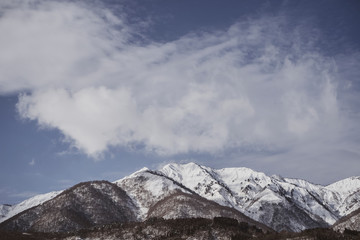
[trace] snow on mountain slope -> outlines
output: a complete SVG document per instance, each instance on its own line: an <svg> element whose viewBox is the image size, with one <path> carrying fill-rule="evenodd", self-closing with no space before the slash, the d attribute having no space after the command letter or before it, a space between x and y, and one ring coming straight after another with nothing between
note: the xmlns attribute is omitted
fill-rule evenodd
<svg viewBox="0 0 360 240"><path fill-rule="evenodd" d="M358 191L351 194L343 199L342 204L339 205L338 210L341 214L341 216L345 216L360 208L360 191Z"/></svg>
<svg viewBox="0 0 360 240"><path fill-rule="evenodd" d="M2 204L4 205L0 205L0 219L5 218L9 211L11 210L12 206L7 204Z"/></svg>
<svg viewBox="0 0 360 240"><path fill-rule="evenodd" d="M72 231L115 222L128 222L137 220L137 208L125 191L114 184L106 181L93 181L89 182L82 182L64 191L52 199L25 211L1 223L0 224L0 229L6 231L23 231L46 232L63 232Z"/></svg>
<svg viewBox="0 0 360 240"><path fill-rule="evenodd" d="M268 176L263 173L254 171L248 168L234 168L214 169L193 163L186 164L169 164L158 170L154 171L144 168L124 178L113 182L125 190L136 206L138 220L144 220L148 217L149 211L155 204L177 191L191 194L195 194L224 206L233 208L257 221L261 222L278 231L284 230L299 231L309 228L324 227L331 225L344 216L355 210L360 208L360 177L354 177L345 179L325 187L299 179L284 178L276 175ZM0 206L0 223L22 211L42 203L58 195L61 191L36 196L14 206Z"/></svg>
<svg viewBox="0 0 360 240"><path fill-rule="evenodd" d="M0 219L0 223L12 217L21 212L33 207L41 204L55 197L61 193L63 191L55 191L47 193L38 195L37 195L22 202L18 204L11 206L9 206L6 210L5 214L1 214Z"/></svg>
<svg viewBox="0 0 360 240"><path fill-rule="evenodd" d="M263 214L268 214L261 210L270 202L274 207L276 204L286 206L294 204L296 205L299 211L304 212L303 216L308 215L313 220L319 222L319 218L323 221L331 224L335 222L337 218L332 212L327 209L317 197L305 188L289 182L277 176L275 177L269 177L262 173L256 172L248 169L244 172L243 168L237 169L231 169L231 172L237 171L238 175L237 180L233 179L228 185L228 180L223 180L237 196L242 196L247 200L243 203L243 207L248 215L257 220L264 218ZM295 225L293 226L298 230L302 230L302 228ZM226 169L221 169L217 172L226 172ZM239 191L237 186L241 186ZM309 187L314 189L314 186Z"/></svg>
<svg viewBox="0 0 360 240"><path fill-rule="evenodd" d="M337 192L327 188L321 185L311 183L301 179L295 179L285 178L284 181L285 181L301 188L305 189L320 201L321 201L325 204L331 208L334 208L334 206L338 205L340 200L339 195Z"/></svg>
<svg viewBox="0 0 360 240"><path fill-rule="evenodd" d="M347 196L355 192L360 190L360 177L349 177L351 178L347 178L326 186L326 188L335 192L337 192L343 195Z"/></svg>
<svg viewBox="0 0 360 240"><path fill-rule="evenodd" d="M223 206L194 194L188 194L181 191L178 191L166 197L158 202L149 210L148 217L161 217L165 219L184 218L207 218L212 219L216 217L224 217L236 219L240 222L245 222L251 225L261 229L265 232L272 232L273 230L265 225L255 221L241 213L233 208Z"/></svg>
<svg viewBox="0 0 360 240"><path fill-rule="evenodd" d="M113 182L126 191L127 193L137 205L140 211L139 216L139 220L145 220L147 216L150 207L151 207L159 201L169 195L173 193L177 189L186 193L191 193L185 189L177 183L166 177L158 173L151 171L146 168L144 168L122 179Z"/></svg>
<svg viewBox="0 0 360 240"><path fill-rule="evenodd" d="M336 231L344 232L345 230L346 229L354 231L360 231L360 207L359 209L342 218L337 222L333 225L333 229Z"/></svg>
<svg viewBox="0 0 360 240"><path fill-rule="evenodd" d="M339 181L329 185L325 187L327 189L335 193L336 193L337 197L339 200L340 204L338 204L334 206L341 216L345 216L360 208L360 177L351 177Z"/></svg>
<svg viewBox="0 0 360 240"><path fill-rule="evenodd" d="M194 191L201 196L225 206L229 206L233 207L236 200L232 192L228 189L226 185L216 178L215 173L209 168L195 164L196 163L191 163L187 164L169 164L163 167L159 172L160 172L169 177L182 184L188 188Z"/></svg>
<svg viewBox="0 0 360 240"><path fill-rule="evenodd" d="M309 183L309 186L302 187L298 185L294 185L293 183L281 182L277 182L282 188L285 192L285 197L292 200L298 207L302 209L315 220L319 217L320 218L327 223L331 225L339 218L338 214L331 208L327 202L323 201L322 196L332 194L324 192L324 189L318 188L317 191L313 190L317 187Z"/></svg>
<svg viewBox="0 0 360 240"><path fill-rule="evenodd" d="M319 185L312 184L304 180L294 179L285 179L278 176L268 176L263 173L254 171L247 168L235 168L213 169L193 163L186 164L169 164L163 167L160 172L184 185L197 193L201 196L225 206L230 206L249 216L256 220L260 221L278 230L284 229L288 230L299 231L311 227L319 227L333 224L340 216L336 208L339 204L339 194ZM280 225L276 227L271 225L272 218L276 218L287 211L288 215L290 229L286 229L287 226ZM295 214L302 217L297 219ZM307 221L311 225L306 225Z"/></svg>

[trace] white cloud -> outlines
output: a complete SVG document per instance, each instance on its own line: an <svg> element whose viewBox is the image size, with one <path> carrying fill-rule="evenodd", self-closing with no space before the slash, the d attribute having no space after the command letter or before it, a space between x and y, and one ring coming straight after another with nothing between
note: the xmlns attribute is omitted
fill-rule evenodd
<svg viewBox="0 0 360 240"><path fill-rule="evenodd" d="M28 163L30 166L34 166L36 162L35 163L35 159L33 159Z"/></svg>
<svg viewBox="0 0 360 240"><path fill-rule="evenodd" d="M111 53L118 45L114 46L115 41L121 45L121 41L126 41L129 32L124 29L113 31L113 27L123 25L120 19L115 17L108 11L101 9L95 12L83 4L64 1L43 1L29 0L27 1L16 1L12 4L8 3L7 10L3 11L0 23L1 34L0 39L1 52L0 63L1 76L0 80L1 92L7 92L23 90L30 90L51 87L65 87L74 88L94 83L96 76L91 77Z"/></svg>
<svg viewBox="0 0 360 240"><path fill-rule="evenodd" d="M173 42L159 43L148 40L144 42L129 41L136 30L126 25L124 20L106 10L73 2L36 1L36 6L22 5L6 11L0 19L0 32L7 33L0 36L0 73L0 88L3 93L27 91L19 96L18 111L22 117L38 121L39 125L59 129L74 146L91 156L97 157L111 146L124 146L143 145L146 150L164 154L172 154L194 152L217 152L232 148L248 146L259 146L263 148L287 148L305 142L322 142L339 138L344 121L337 96L337 75L333 61L313 51L309 51L312 43L306 35L299 34L297 29L290 31L284 27L286 19L265 17L261 19L241 22L224 31L187 35Z"/></svg>

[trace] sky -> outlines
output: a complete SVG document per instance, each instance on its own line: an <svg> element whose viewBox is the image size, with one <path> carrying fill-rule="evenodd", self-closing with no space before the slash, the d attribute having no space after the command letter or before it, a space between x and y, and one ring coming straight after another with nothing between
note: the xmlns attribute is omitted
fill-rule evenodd
<svg viewBox="0 0 360 240"><path fill-rule="evenodd" d="M272 175L305 179L315 183L326 185L344 178L360 175L360 27L360 2L356 0L282 1L250 0L238 1L222 0L88 0L1 0L0 8L0 203L17 203L36 194L65 189L81 181L105 179L115 181L145 166L154 170L170 162L184 163L194 162L214 168L235 167L246 167Z"/></svg>

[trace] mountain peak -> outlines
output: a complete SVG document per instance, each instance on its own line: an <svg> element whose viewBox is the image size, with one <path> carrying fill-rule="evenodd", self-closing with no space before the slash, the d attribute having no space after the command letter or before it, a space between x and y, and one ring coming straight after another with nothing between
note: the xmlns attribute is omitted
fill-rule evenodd
<svg viewBox="0 0 360 240"><path fill-rule="evenodd" d="M148 171L150 171L150 169L146 167L144 167L134 172L128 176L126 176L123 178L115 181L112 183L116 183L115 184L122 181L123 180L127 178L131 178L138 175Z"/></svg>
<svg viewBox="0 0 360 240"><path fill-rule="evenodd" d="M163 170L172 169L170 170L175 170L175 171L179 169L192 169L201 168L201 165L198 164L193 162L189 162L189 163L180 164L176 163L172 163L166 164L166 165L162 167L160 171Z"/></svg>
<svg viewBox="0 0 360 240"><path fill-rule="evenodd" d="M326 186L327 189L338 192L344 195L348 195L358 191L360 191L360 176L354 176L336 182Z"/></svg>
<svg viewBox="0 0 360 240"><path fill-rule="evenodd" d="M41 194L37 195L23 201L18 204L10 206L4 209L3 213L0 216L0 222L2 222L23 211L33 207L41 204L55 197L64 191L54 191L49 193Z"/></svg>
<svg viewBox="0 0 360 240"><path fill-rule="evenodd" d="M328 186L317 185L301 179L284 178L276 175L268 176L264 173L255 171L245 167L239 167L216 169L190 162L185 164L170 163L157 170L151 170L147 168L143 168L117 181L112 184L108 182L93 182L77 185L61 193L36 196L24 202L34 204L23 204L0 208L2 217L9 218L9 209L25 209L42 204L48 207L46 211L51 211L51 207L45 201L60 199L70 192L78 196L83 203L90 206L93 196L98 196L97 191L110 206L118 206L117 199L127 199L131 219L142 221L152 216L154 211L161 215L170 217L189 216L211 216L216 212L196 212L198 207L186 207L182 201L190 202L195 206L201 205L216 206L205 202L210 201L239 212L276 230L299 231L309 228L326 227L333 224L341 217L345 216L360 207L360 177L353 177L342 180ZM173 203L180 203L179 207L170 213L162 209L171 207ZM87 200L83 197L90 196L91 200ZM33 201L36 199L44 199L44 201ZM221 212L223 208L215 207ZM116 186L123 190L116 190ZM35 213L30 211L30 215ZM60 203L67 207L71 207Z"/></svg>
<svg viewBox="0 0 360 240"><path fill-rule="evenodd" d="M344 209L333 208L333 206L340 206L342 198L322 186L313 184L301 179L289 179L278 176L268 176L264 173L255 171L246 167L214 169L194 163L189 163L185 164L168 164L159 171L166 176L180 183L203 197L216 202L224 206L228 206L236 209L250 217L259 220L277 230L287 229L288 230L299 231L311 227L316 227L327 226L334 223L338 218L338 214L344 215L348 210ZM289 223L282 222L287 228L271 225L276 224L273 219L279 217L279 221L285 217L283 216L287 216Z"/></svg>
<svg viewBox="0 0 360 240"><path fill-rule="evenodd" d="M61 232L77 230L101 224L108 224L114 222L121 222L136 221L136 216L137 208L124 190L112 183L105 181L93 181L89 182L82 182L64 191L53 198L41 204L27 210L1 223L1 230L18 231L53 232Z"/></svg>

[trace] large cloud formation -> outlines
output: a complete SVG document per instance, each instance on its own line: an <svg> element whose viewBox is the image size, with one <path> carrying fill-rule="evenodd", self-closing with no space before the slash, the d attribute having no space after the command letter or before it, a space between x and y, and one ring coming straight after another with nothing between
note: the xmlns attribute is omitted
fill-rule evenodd
<svg viewBox="0 0 360 240"><path fill-rule="evenodd" d="M302 27L290 28L286 23L286 17L266 17L234 23L228 30L206 33L192 33L172 42L158 43L145 38L139 39L137 26L128 24L124 14L115 14L100 5L78 2L36 1L28 0L1 4L0 33L0 90L3 94L20 93L17 109L23 118L37 121L40 126L59 129L73 145L90 156L97 157L111 146L135 147L166 155L194 152L214 153L234 148L259 149L273 151L303 144L335 144L342 139L354 122L343 109L348 102L338 100L339 89L343 84L340 80L336 61L313 50L317 35L311 35Z"/></svg>

